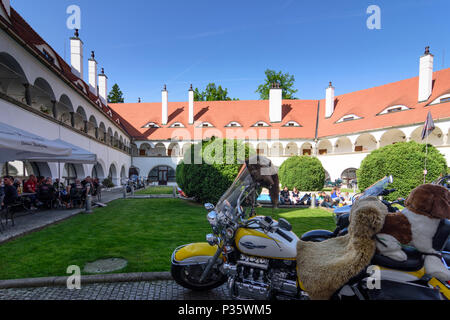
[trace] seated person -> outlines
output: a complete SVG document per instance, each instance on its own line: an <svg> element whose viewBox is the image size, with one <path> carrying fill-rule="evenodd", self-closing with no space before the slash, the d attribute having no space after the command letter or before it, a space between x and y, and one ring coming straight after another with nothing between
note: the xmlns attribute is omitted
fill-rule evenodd
<svg viewBox="0 0 450 320"><path fill-rule="evenodd" d="M5 176L3 180L4 184L3 192L4 196L1 205L2 209L12 204L17 201L18 197L17 189L13 186L13 181L10 177L6 176Z"/></svg>
<svg viewBox="0 0 450 320"><path fill-rule="evenodd" d="M70 198L72 207L79 206L80 209L82 206L83 200L83 196L85 192L85 190L79 179L76 179L74 183L70 185L69 190Z"/></svg>
<svg viewBox="0 0 450 320"><path fill-rule="evenodd" d="M293 204L300 204L300 198L299 196L300 194L297 188L295 187L294 186L292 193L291 199L290 199Z"/></svg>
<svg viewBox="0 0 450 320"><path fill-rule="evenodd" d="M334 187L332 192L331 194L331 198L333 202L333 205L338 205L340 201L340 192L338 188L336 187Z"/></svg>
<svg viewBox="0 0 450 320"><path fill-rule="evenodd" d="M325 193L323 192L319 192L317 196L316 197L316 205L319 206L321 205L324 200L324 197Z"/></svg>
<svg viewBox="0 0 450 320"><path fill-rule="evenodd" d="M323 200L321 204L322 207L329 208L333 208L333 201L330 195L325 195Z"/></svg>
<svg viewBox="0 0 450 320"><path fill-rule="evenodd" d="M349 193L350 192L346 192L344 196L341 196L341 202L344 206L348 205L352 205L352 198Z"/></svg>
<svg viewBox="0 0 450 320"><path fill-rule="evenodd" d="M287 186L285 186L283 190L280 193L280 202L281 204L290 205L291 203L290 197L290 193Z"/></svg>
<svg viewBox="0 0 450 320"><path fill-rule="evenodd" d="M37 209L35 208L36 204L36 194L35 196L37 185L37 180L36 176L32 175L31 174L28 180L24 182L24 185L23 192L31 194L31 195L27 197L29 198L31 202L31 206L30 209Z"/></svg>
<svg viewBox="0 0 450 320"><path fill-rule="evenodd" d="M37 199L44 204L47 208L51 208L51 202L55 200L55 190L52 183L52 179L51 178L47 178L38 188L37 193Z"/></svg>

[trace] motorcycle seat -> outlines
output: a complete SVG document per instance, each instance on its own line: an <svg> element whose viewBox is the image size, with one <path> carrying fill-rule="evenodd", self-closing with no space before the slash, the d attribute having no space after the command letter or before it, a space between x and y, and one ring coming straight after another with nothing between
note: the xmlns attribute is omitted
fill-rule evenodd
<svg viewBox="0 0 450 320"><path fill-rule="evenodd" d="M417 271L423 268L424 263L422 254L414 248L406 247L402 249L407 255L407 260L402 262L398 261L392 259L377 253L374 256L372 260L372 264L391 269L394 269L404 271Z"/></svg>

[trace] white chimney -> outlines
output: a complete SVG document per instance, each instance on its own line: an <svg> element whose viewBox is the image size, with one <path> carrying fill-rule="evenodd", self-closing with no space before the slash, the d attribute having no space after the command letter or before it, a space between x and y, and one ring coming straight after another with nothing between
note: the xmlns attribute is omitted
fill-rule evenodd
<svg viewBox="0 0 450 320"><path fill-rule="evenodd" d="M418 101L421 102L427 101L430 97L432 92L433 66L434 56L429 52L429 48L428 45L425 49L425 53L420 59L419 82L419 90Z"/></svg>
<svg viewBox="0 0 450 320"><path fill-rule="evenodd" d="M168 93L166 85L164 85L164 89L162 91L162 119L161 121L162 125L167 125L168 121Z"/></svg>
<svg viewBox="0 0 450 320"><path fill-rule="evenodd" d="M191 124L191 126L194 122L194 92L191 83L191 86L189 90L188 96L189 100L189 124Z"/></svg>
<svg viewBox="0 0 450 320"><path fill-rule="evenodd" d="M97 89L98 84L97 77L98 70L97 66L97 62L95 59L95 54L92 50L91 57L88 62L88 75L89 79L90 91L96 95L98 94Z"/></svg>
<svg viewBox="0 0 450 320"><path fill-rule="evenodd" d="M98 75L98 77L99 95L102 100L104 104L107 104L108 89L107 86L107 79L108 79L104 72L104 68L102 68L101 72L102 73Z"/></svg>
<svg viewBox="0 0 450 320"><path fill-rule="evenodd" d="M71 60L72 72L77 75L80 79L83 79L83 43L79 37L79 33L77 28L75 31L75 35L70 40Z"/></svg>
<svg viewBox="0 0 450 320"><path fill-rule="evenodd" d="M282 89L278 83L274 83L271 87L269 93L269 116L270 122L281 122L282 120Z"/></svg>
<svg viewBox="0 0 450 320"><path fill-rule="evenodd" d="M335 104L335 89L332 85L332 82L329 82L329 85L327 89L326 90L326 100L325 113L325 117L327 118L331 117L334 112Z"/></svg>
<svg viewBox="0 0 450 320"><path fill-rule="evenodd" d="M5 8L6 12L7 12L8 16L11 16L11 12L10 8L11 10L10 4L10 0L1 0L2 3Z"/></svg>

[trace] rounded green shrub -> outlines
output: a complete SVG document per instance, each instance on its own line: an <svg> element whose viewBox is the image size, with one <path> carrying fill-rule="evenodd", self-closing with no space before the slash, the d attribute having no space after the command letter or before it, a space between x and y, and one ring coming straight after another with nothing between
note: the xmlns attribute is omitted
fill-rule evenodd
<svg viewBox="0 0 450 320"><path fill-rule="evenodd" d="M392 175L394 183L389 188L398 189L386 198L391 201L400 197L406 198L412 190L424 182L424 175L423 175L426 153L426 145L412 141L410 142L403 142L389 145L373 151L362 161L360 168L357 172L358 184L362 191L377 181L386 176ZM427 168L426 182L429 183L435 180L447 171L447 164L444 156L432 145L428 145Z"/></svg>
<svg viewBox="0 0 450 320"><path fill-rule="evenodd" d="M325 171L319 159L315 157L305 156L295 156L289 158L285 161L284 161L279 170L279 177L282 187L286 186L291 190L295 187L301 191L318 191L323 189L325 181Z"/></svg>
<svg viewBox="0 0 450 320"><path fill-rule="evenodd" d="M178 185L188 197L194 197L198 202L205 203L217 203L221 196L232 184L245 160L253 151L251 150L239 140L213 139L207 141L203 141L195 145L191 146L190 150L186 153L184 158L178 165L176 171L176 180Z"/></svg>
<svg viewBox="0 0 450 320"><path fill-rule="evenodd" d="M104 179L102 183L106 188L111 188L115 187L114 183L113 183L111 178L109 177L108 177Z"/></svg>

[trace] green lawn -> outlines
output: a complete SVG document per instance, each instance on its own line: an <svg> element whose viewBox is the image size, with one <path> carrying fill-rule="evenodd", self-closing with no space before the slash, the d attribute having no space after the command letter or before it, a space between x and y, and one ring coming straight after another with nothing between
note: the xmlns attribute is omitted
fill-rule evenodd
<svg viewBox="0 0 450 320"><path fill-rule="evenodd" d="M176 247L187 243L204 241L206 234L212 231L206 219L206 211L202 206L178 199L121 199L109 203L108 208L97 208L92 215L81 214L63 222L5 244L0 245L0 279L7 279L54 276L65 276L68 265L77 265L83 268L85 264L98 259L116 257L128 260L128 266L119 272L136 272L169 271L171 254ZM292 223L294 232L300 235L312 229L324 229L333 230L335 225L331 213L321 209L281 209L275 210L262 208L257 211L261 215L269 215L275 218L283 217Z"/></svg>
<svg viewBox="0 0 450 320"><path fill-rule="evenodd" d="M173 187L169 186L152 186L142 190L136 191L135 194L140 195L156 195L169 194L169 195L173 194Z"/></svg>

